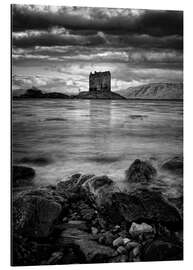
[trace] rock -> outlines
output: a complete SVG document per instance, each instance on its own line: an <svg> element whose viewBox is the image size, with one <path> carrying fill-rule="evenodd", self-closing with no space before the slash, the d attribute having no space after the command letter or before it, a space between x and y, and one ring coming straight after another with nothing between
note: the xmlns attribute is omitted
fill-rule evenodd
<svg viewBox="0 0 193 270"><path fill-rule="evenodd" d="M128 251L129 251L138 246L140 244L137 242L131 241L129 242L128 242L125 246L127 250Z"/></svg>
<svg viewBox="0 0 193 270"><path fill-rule="evenodd" d="M120 254L127 254L127 249L125 247L121 246L120 245L117 249L117 252Z"/></svg>
<svg viewBox="0 0 193 270"><path fill-rule="evenodd" d="M182 247L179 246L169 242L166 242L162 240L155 240L145 245L143 249L143 253L142 260L145 261L159 261L178 260L183 260L183 251Z"/></svg>
<svg viewBox="0 0 193 270"><path fill-rule="evenodd" d="M73 192L76 187L77 187L77 183L79 179L81 176L81 174L79 173L72 175L69 179L65 181L61 181L57 183L56 187L56 191L60 194L65 194L67 192Z"/></svg>
<svg viewBox="0 0 193 270"><path fill-rule="evenodd" d="M87 180L82 186L85 190L85 191L91 195L94 200L96 204L100 205L100 199L105 197L105 194L108 194L112 192L120 190L118 188L113 181L108 177L104 175L105 176L95 176Z"/></svg>
<svg viewBox="0 0 193 270"><path fill-rule="evenodd" d="M118 225L117 225L113 228L113 232L115 232L115 233L120 231L121 227Z"/></svg>
<svg viewBox="0 0 193 270"><path fill-rule="evenodd" d="M56 264L61 260L64 255L63 252L59 251L57 252L52 253L50 258L49 259L46 264L50 265L55 264Z"/></svg>
<svg viewBox="0 0 193 270"><path fill-rule="evenodd" d="M19 187L17 186L27 185L31 184L31 180L33 179L35 175L35 171L34 169L30 167L20 166L13 166L12 169L12 183L13 187Z"/></svg>
<svg viewBox="0 0 193 270"><path fill-rule="evenodd" d="M113 263L128 262L129 261L128 257L129 256L125 254L121 254L113 258L108 261L109 263Z"/></svg>
<svg viewBox="0 0 193 270"><path fill-rule="evenodd" d="M153 179L156 175L157 174L156 170L150 163L146 161L142 161L138 159L136 159L131 165L128 170L127 169L125 173L126 175L126 180L129 182L148 182Z"/></svg>
<svg viewBox="0 0 193 270"><path fill-rule="evenodd" d="M118 247L125 244L124 243L124 242L122 237L119 237L113 241L113 245L114 247Z"/></svg>
<svg viewBox="0 0 193 270"><path fill-rule="evenodd" d="M95 209L93 208L88 204L82 201L77 205L78 209L78 212L82 218L84 220L89 222L93 221L96 216Z"/></svg>
<svg viewBox="0 0 193 270"><path fill-rule="evenodd" d="M50 233L54 222L59 216L62 210L61 204L57 203L55 199L49 192L45 193L37 190L32 192L24 192L14 199L13 204L13 230L18 232L28 237L40 238L41 237L47 237Z"/></svg>
<svg viewBox="0 0 193 270"><path fill-rule="evenodd" d="M130 228L129 232L130 234L133 238L138 237L141 235L152 235L154 234L154 230L152 226L145 223L139 224L138 224L134 222L133 222Z"/></svg>
<svg viewBox="0 0 193 270"><path fill-rule="evenodd" d="M123 241L124 245L125 245L129 242L131 242L131 239L127 238L124 238Z"/></svg>
<svg viewBox="0 0 193 270"><path fill-rule="evenodd" d="M87 174L85 175L81 175L78 180L77 182L77 186L80 187L89 179L95 176L94 174Z"/></svg>
<svg viewBox="0 0 193 270"><path fill-rule="evenodd" d="M64 246L69 245L69 244L77 246L82 254L84 255L86 262L91 263L91 262L95 263L100 262L106 262L110 257L111 259L114 255L115 257L115 252L112 248L99 244L92 239L94 239L92 235L83 231L75 229L68 229L64 231L63 231L61 235L61 237L60 244L62 240L62 242Z"/></svg>
<svg viewBox="0 0 193 270"><path fill-rule="evenodd" d="M160 193L155 191L151 191L147 189L140 189L135 191L128 194L121 192L117 192L104 195L106 196L100 198L100 209L103 214L110 223L115 224L120 224L123 222L130 223L134 222L143 221L149 223L160 223L169 228L176 230L182 227L182 218L177 208L167 201Z"/></svg>
<svg viewBox="0 0 193 270"><path fill-rule="evenodd" d="M173 158L168 160L162 164L161 169L169 171L173 173L182 175L183 173L183 157L177 156Z"/></svg>
<svg viewBox="0 0 193 270"><path fill-rule="evenodd" d="M110 231L106 231L108 232L103 233L103 240L104 244L108 246L112 246L113 245L113 241L114 241L116 236L114 236Z"/></svg>
<svg viewBox="0 0 193 270"><path fill-rule="evenodd" d="M76 243L77 244L84 255L88 263L94 263L107 262L109 258L111 258L115 256L115 253L113 249L109 247L102 245L100 245L94 241L79 239L81 240L77 240Z"/></svg>
<svg viewBox="0 0 193 270"><path fill-rule="evenodd" d="M95 235L98 233L98 229L94 227L91 227L92 234Z"/></svg>
<svg viewBox="0 0 193 270"><path fill-rule="evenodd" d="M133 248L132 252L134 257L138 256L140 253L140 245L137 245L137 246Z"/></svg>

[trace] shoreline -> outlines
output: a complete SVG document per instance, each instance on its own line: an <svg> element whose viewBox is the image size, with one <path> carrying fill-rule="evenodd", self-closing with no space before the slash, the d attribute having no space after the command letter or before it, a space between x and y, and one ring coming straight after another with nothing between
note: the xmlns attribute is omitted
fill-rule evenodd
<svg viewBox="0 0 193 270"><path fill-rule="evenodd" d="M133 183L142 183L143 187L130 191L121 191L115 182L106 175L98 176L78 173L65 180L49 186L29 188L23 191L17 192L13 195L12 213L13 211L12 236L13 242L12 265L46 265L59 264L88 263L127 262L173 260L183 260L183 215L177 205L183 208L183 197L177 202L167 200L160 192L149 188L150 183L156 179L157 171L151 164L140 160L135 160L126 171L126 181ZM182 168L181 160L173 160L163 165L168 169L175 164L177 170ZM22 171L21 167L12 172L12 181L21 181ZM25 168L25 176L29 181L33 178L32 171L28 175Z"/></svg>

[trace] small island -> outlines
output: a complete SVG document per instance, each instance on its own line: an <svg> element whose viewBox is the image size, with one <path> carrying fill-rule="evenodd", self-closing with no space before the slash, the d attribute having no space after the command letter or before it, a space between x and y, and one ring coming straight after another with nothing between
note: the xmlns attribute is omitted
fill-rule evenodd
<svg viewBox="0 0 193 270"><path fill-rule="evenodd" d="M59 99L108 99L112 100L121 99L126 99L126 98L118 94L111 91L111 76L110 71L101 72L97 72L95 71L94 73L90 73L89 78L89 91L83 91L76 95L67 95L63 93L56 92L44 93L40 90L35 88L29 89L23 94L18 96L13 96L14 99L32 99L36 98L40 99L44 98Z"/></svg>

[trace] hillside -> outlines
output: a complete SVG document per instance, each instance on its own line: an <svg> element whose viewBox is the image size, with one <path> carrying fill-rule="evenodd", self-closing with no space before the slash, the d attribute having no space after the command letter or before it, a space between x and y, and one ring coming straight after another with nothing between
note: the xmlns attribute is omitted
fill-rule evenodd
<svg viewBox="0 0 193 270"><path fill-rule="evenodd" d="M127 89L123 90L120 90L118 93L128 99L183 99L183 83L152 83L150 84L142 85L135 87L131 87Z"/></svg>

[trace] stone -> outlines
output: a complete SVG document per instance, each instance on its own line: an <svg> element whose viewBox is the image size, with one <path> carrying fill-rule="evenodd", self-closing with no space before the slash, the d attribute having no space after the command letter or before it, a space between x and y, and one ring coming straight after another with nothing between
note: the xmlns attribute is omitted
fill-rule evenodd
<svg viewBox="0 0 193 270"><path fill-rule="evenodd" d="M127 250L124 246L120 246L117 248L117 252L120 254L127 254Z"/></svg>
<svg viewBox="0 0 193 270"><path fill-rule="evenodd" d="M114 257L107 262L111 263L114 263L127 262L129 261L128 255L124 254L121 254L119 255L115 257Z"/></svg>
<svg viewBox="0 0 193 270"><path fill-rule="evenodd" d="M94 227L91 227L92 234L95 235L98 233L98 229Z"/></svg>
<svg viewBox="0 0 193 270"><path fill-rule="evenodd" d="M93 235L78 229L75 229L72 228L65 230L61 233L60 238L60 244L63 244L64 246L69 245L76 246L84 256L87 263L92 263L107 262L108 260L116 255L115 251L111 248L97 243L94 239Z"/></svg>
<svg viewBox="0 0 193 270"><path fill-rule="evenodd" d="M46 264L51 265L52 264L56 264L61 260L64 255L63 252L59 251L52 253L50 258L49 259L46 263Z"/></svg>
<svg viewBox="0 0 193 270"><path fill-rule="evenodd" d="M127 238L124 238L123 241L124 245L125 245L129 242L131 242L131 239Z"/></svg>
<svg viewBox="0 0 193 270"><path fill-rule="evenodd" d="M154 234L154 230L152 226L145 223L138 224L134 222L131 225L129 232L130 235L132 235L130 236L134 238L139 236L140 235L145 235L145 234L147 235Z"/></svg>
<svg viewBox="0 0 193 270"><path fill-rule="evenodd" d="M134 257L138 256L140 253L140 245L137 245L137 246L133 248L132 252Z"/></svg>
<svg viewBox="0 0 193 270"><path fill-rule="evenodd" d="M116 236L111 233L113 232L107 231L102 234L103 239L103 243L108 246L112 246L113 244L114 239L115 241Z"/></svg>
<svg viewBox="0 0 193 270"><path fill-rule="evenodd" d="M23 186L26 185L30 185L32 184L31 180L35 177L35 170L33 168L24 166L18 166L14 165L12 168L12 183L13 187Z"/></svg>
<svg viewBox="0 0 193 270"><path fill-rule="evenodd" d="M115 184L110 178L105 175L101 176L95 176L87 180L82 186L83 189L90 195L97 205L100 205L100 201L105 198L106 194L108 194L119 190L117 186Z"/></svg>
<svg viewBox="0 0 193 270"><path fill-rule="evenodd" d="M78 173L73 175L67 180L58 182L56 186L56 191L60 194L65 194L67 192L72 192L76 191L77 183L79 179L82 176L80 175L82 174Z"/></svg>
<svg viewBox="0 0 193 270"><path fill-rule="evenodd" d="M143 222L156 223L160 223L165 226L173 230L177 230L182 228L182 218L177 208L164 198L161 193L155 191L151 191L147 189L139 189L128 194L121 192L117 192L106 194L105 193L105 197L101 196L99 206L101 212L106 219L112 224L120 224L123 222L130 223L139 221Z"/></svg>
<svg viewBox="0 0 193 270"><path fill-rule="evenodd" d="M173 158L166 161L162 164L161 169L169 171L176 174L182 175L183 173L183 157L179 156L175 156L177 157L173 157Z"/></svg>
<svg viewBox="0 0 193 270"><path fill-rule="evenodd" d="M131 241L129 242L128 242L125 246L127 250L128 251L129 251L138 246L140 244L137 242Z"/></svg>
<svg viewBox="0 0 193 270"><path fill-rule="evenodd" d="M176 244L161 240L154 240L144 246L143 251L142 261L162 261L179 260L183 260L183 250L182 246L176 245Z"/></svg>
<svg viewBox="0 0 193 270"><path fill-rule="evenodd" d="M127 169L125 173L126 175L126 180L129 182L148 182L152 180L156 175L157 174L156 170L150 163L146 161L142 161L138 159L136 159L131 165L128 170Z"/></svg>
<svg viewBox="0 0 193 270"><path fill-rule="evenodd" d="M28 237L32 237L37 238L46 237L50 234L54 222L59 216L62 210L61 204L59 204L51 194L42 192L37 190L33 192L24 192L14 199L13 204L13 228L14 232L17 232Z"/></svg>
<svg viewBox="0 0 193 270"><path fill-rule="evenodd" d="M125 244L124 243L124 242L122 237L119 237L113 241L113 245L114 247L118 247Z"/></svg>

